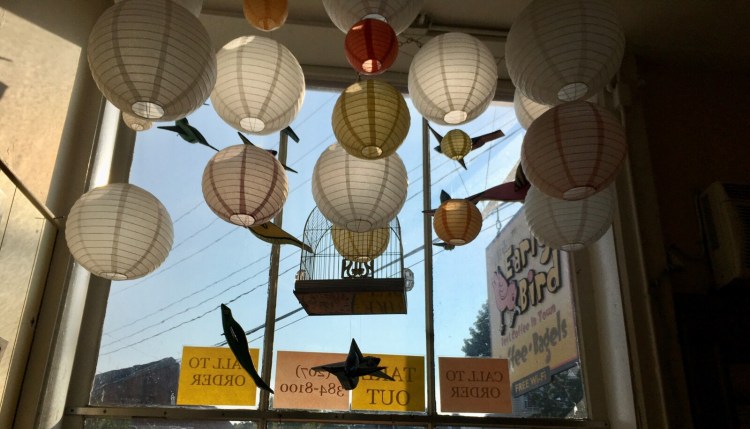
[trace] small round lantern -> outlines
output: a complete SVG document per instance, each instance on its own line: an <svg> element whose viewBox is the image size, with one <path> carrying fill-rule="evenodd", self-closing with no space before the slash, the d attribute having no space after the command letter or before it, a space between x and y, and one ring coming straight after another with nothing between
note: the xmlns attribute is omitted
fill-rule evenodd
<svg viewBox="0 0 750 429"><path fill-rule="evenodd" d="M93 78L104 96L121 111L147 119L163 121L171 121L182 118L201 106L208 97L216 79L216 60L208 33L198 19L186 9L168 0L128 0L113 5L102 14L93 27L88 40L87 55Z"/></svg>
<svg viewBox="0 0 750 429"><path fill-rule="evenodd" d="M457 125L474 119L486 110L495 95L498 75L494 57L487 47L475 37L461 33L446 33L432 39L421 48L411 62L408 77L408 90L416 109L428 120L444 125Z"/></svg>
<svg viewBox="0 0 750 429"><path fill-rule="evenodd" d="M453 129L446 133L440 143L440 149L443 154L451 159L457 160L462 159L471 152L472 144L471 137L460 129Z"/></svg>
<svg viewBox="0 0 750 429"><path fill-rule="evenodd" d="M541 191L553 197L569 200L585 198L602 190L613 182L622 165L628 150L624 129L612 113L594 104L583 101L576 101L555 106L536 119L529 128L524 138L521 150L521 165L528 180Z"/></svg>
<svg viewBox="0 0 750 429"><path fill-rule="evenodd" d="M332 120L334 134L341 145L349 154L362 159L377 159L386 157L394 153L398 147L402 144L408 133L410 124L410 114L404 98L396 89L386 82L375 80L367 80L355 83L342 92L333 109Z"/></svg>
<svg viewBox="0 0 750 429"><path fill-rule="evenodd" d="M154 271L167 258L173 243L173 228L172 221L166 209L158 199L148 192L134 185L123 183L115 183L93 189L80 197L72 207L67 219L65 234L67 244L74 259L87 270L97 276L112 280L128 280L142 277Z"/></svg>
<svg viewBox="0 0 750 429"><path fill-rule="evenodd" d="M323 216L334 224L351 231L362 232L385 227L398 213L406 200L408 180L406 169L400 157L396 154L378 160L364 160L351 156L338 144L333 144L322 153L313 170L312 185L312 193L317 206Z"/></svg>
<svg viewBox="0 0 750 429"><path fill-rule="evenodd" d="M537 102L554 106L562 102L587 99L603 89L619 68L624 54L625 36L611 2L600 0L533 0L517 17L508 34L506 45L506 63L511 80L526 96Z"/></svg>
<svg viewBox="0 0 750 429"><path fill-rule="evenodd" d="M331 20L342 32L347 33L356 22L366 18L373 18L387 22L398 35L409 27L417 16L425 0L397 0L381 1L359 0L323 0L323 4L327 13Z"/></svg>
<svg viewBox="0 0 750 429"><path fill-rule="evenodd" d="M357 262L368 262L380 256L386 249L388 245L390 236L390 228L388 227L374 229L366 232L355 232L333 225L331 233L334 246L339 253L346 259Z"/></svg>
<svg viewBox="0 0 750 429"><path fill-rule="evenodd" d="M450 199L443 202L434 214L433 225L437 236L446 243L452 245L464 245L474 240L480 232L482 223L482 217L480 212L476 206L470 201L463 199Z"/></svg>
<svg viewBox="0 0 750 429"><path fill-rule="evenodd" d="M403 271L403 275L405 283L405 290L408 292L412 290L414 286L415 278L414 274L412 270L406 267Z"/></svg>
<svg viewBox="0 0 750 429"><path fill-rule="evenodd" d="M345 40L345 53L348 61L352 67L360 73L368 75L375 75L386 71L394 62L398 53L398 40L396 34L388 23L375 19L364 19L354 24L347 33Z"/></svg>
<svg viewBox="0 0 750 429"><path fill-rule="evenodd" d="M551 197L532 186L527 195L524 205L526 219L533 235L546 245L556 249L571 251L579 250L593 243L603 236L609 228L612 222L615 202L615 192L612 185L601 192L582 200L568 201Z"/></svg>
<svg viewBox="0 0 750 429"><path fill-rule="evenodd" d="M237 130L256 134L265 135L281 130L291 123L301 108L305 92L305 82L301 67L290 51L279 43L269 38L257 36L243 36L228 43L217 53L218 73L217 81L211 96L212 105L222 119Z"/></svg>
<svg viewBox="0 0 750 429"><path fill-rule="evenodd" d="M202 181L202 191L207 204L212 211L223 220L244 227L266 223L282 210L288 194L288 184L286 174L280 162L267 151L251 145L234 145L226 148L215 154L209 161L204 171Z"/></svg>
<svg viewBox="0 0 750 429"><path fill-rule="evenodd" d="M550 106L536 102L523 95L523 94L517 87L514 93L514 97L513 101L515 114L518 121L522 128L527 129L533 121L546 111L550 109Z"/></svg>
<svg viewBox="0 0 750 429"><path fill-rule="evenodd" d="M131 129L135 131L144 131L150 129L154 123L152 121L130 114L126 112L122 112L121 116L124 123Z"/></svg>
<svg viewBox="0 0 750 429"><path fill-rule="evenodd" d="M272 31L281 27L286 21L288 13L288 4L287 0L244 0L243 5L244 17L257 29L263 31Z"/></svg>

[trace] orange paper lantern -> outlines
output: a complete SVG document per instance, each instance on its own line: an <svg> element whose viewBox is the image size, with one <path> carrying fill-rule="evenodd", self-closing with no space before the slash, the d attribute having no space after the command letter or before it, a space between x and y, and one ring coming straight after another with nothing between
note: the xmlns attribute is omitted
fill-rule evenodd
<svg viewBox="0 0 750 429"><path fill-rule="evenodd" d="M263 31L272 31L281 27L286 21L288 14L288 5L287 0L244 0L243 5L243 9L246 19L257 29Z"/></svg>
<svg viewBox="0 0 750 429"><path fill-rule="evenodd" d="M394 63L398 53L398 42L396 34L389 24L377 19L363 19L352 26L345 37L345 51L347 59L354 69L363 74L374 75L384 72Z"/></svg>
<svg viewBox="0 0 750 429"><path fill-rule="evenodd" d="M442 203L435 213L433 223L436 235L446 243L453 245L464 245L474 240L480 232L482 223L482 218L481 214L475 205L470 201L463 199L449 199Z"/></svg>

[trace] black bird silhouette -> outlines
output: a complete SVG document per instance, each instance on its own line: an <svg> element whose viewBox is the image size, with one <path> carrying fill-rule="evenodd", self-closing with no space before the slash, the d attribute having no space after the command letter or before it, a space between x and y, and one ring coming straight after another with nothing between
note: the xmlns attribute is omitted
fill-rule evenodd
<svg viewBox="0 0 750 429"><path fill-rule="evenodd" d="M244 144L250 145L256 147L256 145L251 142L247 137L245 137L242 133L238 132L238 134ZM282 163L282 165L284 169L293 173L298 173L297 171L289 167ZM268 152L275 157L278 153L277 151L269 149L264 149Z"/></svg>
<svg viewBox="0 0 750 429"><path fill-rule="evenodd" d="M489 142L504 136L503 130L498 130L479 136L471 138L470 139L472 143L470 150L457 160L464 169L468 169L463 158L470 152L481 147L488 142ZM442 143L444 136L440 134L428 124L428 127L437 140ZM440 144L433 149L439 153L443 153ZM456 130L462 133L464 131Z"/></svg>
<svg viewBox="0 0 750 429"><path fill-rule="evenodd" d="M281 132L285 134L290 138L297 143L299 143L300 139L298 136L290 126L287 126L287 127L281 130Z"/></svg>
<svg viewBox="0 0 750 429"><path fill-rule="evenodd" d="M449 251L455 249L456 246L448 243L442 242L433 242L435 243L431 243L435 246L442 247L446 250Z"/></svg>
<svg viewBox="0 0 750 429"><path fill-rule="evenodd" d="M183 118L176 121L174 126L158 126L157 128L175 132L184 140L190 143L196 143L204 145L218 152L218 149L208 143L204 136L194 127L189 124L187 118Z"/></svg>
<svg viewBox="0 0 750 429"><path fill-rule="evenodd" d="M257 386L274 394L274 391L261 378L256 369L249 351L249 346L244 331L239 323L234 320L231 310L226 305L221 304L222 323L225 337L228 344L235 357L240 364L251 377Z"/></svg>
<svg viewBox="0 0 750 429"><path fill-rule="evenodd" d="M380 358L373 356L363 356L355 340L352 339L348 356L344 362L339 362L313 367L314 370L319 371L325 370L336 376L345 390L352 390L358 385L359 377L369 375L393 381L394 379L381 370L387 368L379 366Z"/></svg>

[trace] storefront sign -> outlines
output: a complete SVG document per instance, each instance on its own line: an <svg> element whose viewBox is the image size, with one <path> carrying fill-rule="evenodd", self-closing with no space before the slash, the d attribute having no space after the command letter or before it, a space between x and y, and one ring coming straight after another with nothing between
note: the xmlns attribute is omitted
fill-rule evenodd
<svg viewBox="0 0 750 429"><path fill-rule="evenodd" d="M385 355L375 355L381 358L379 366L385 367L383 372L392 377L394 381L371 376L360 377L359 384L352 392L352 410L402 411L412 411L423 412L425 408L425 394L424 357L420 356Z"/></svg>
<svg viewBox="0 0 750 429"><path fill-rule="evenodd" d="M278 351L276 361L276 372L274 402L274 408L312 409L325 410L349 410L349 393L343 389L337 377L326 371L318 371L311 368L321 365L344 361L348 355L344 354L284 351Z"/></svg>
<svg viewBox="0 0 750 429"><path fill-rule="evenodd" d="M251 378L236 360L230 348L216 347L196 347L184 346L183 350L176 404L181 405L235 405L254 406L256 402L256 386ZM259 361L259 349L252 348L250 352L252 359L257 365Z"/></svg>
<svg viewBox="0 0 750 429"><path fill-rule="evenodd" d="M550 382L550 376L568 368L576 362L578 357L570 278L566 253L551 249L537 241L528 229L522 209L487 248L488 286L492 351L492 357L508 358L513 397L518 396Z"/></svg>
<svg viewBox="0 0 750 429"><path fill-rule="evenodd" d="M439 357L440 392L441 412L491 413L512 413L512 408L508 368L508 361L504 359L482 358L455 358Z"/></svg>

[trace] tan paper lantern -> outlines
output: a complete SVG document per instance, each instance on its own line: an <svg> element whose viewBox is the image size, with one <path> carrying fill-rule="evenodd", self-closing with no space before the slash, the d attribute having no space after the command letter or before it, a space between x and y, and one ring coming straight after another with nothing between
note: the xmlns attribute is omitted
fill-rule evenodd
<svg viewBox="0 0 750 429"><path fill-rule="evenodd" d="M382 73L392 66L396 59L398 52L398 38L392 28L385 22L375 19L364 19L354 24L347 33L345 40L345 51L346 57L351 66L360 73L367 75L374 75Z"/></svg>
<svg viewBox="0 0 750 429"><path fill-rule="evenodd" d="M464 245L474 240L481 230L482 222L482 217L480 212L476 206L468 200L462 199L450 199L443 202L436 211L434 215L433 224L437 236L446 243L453 245Z"/></svg>
<svg viewBox="0 0 750 429"><path fill-rule="evenodd" d="M180 5L184 7L196 17L200 16L202 10L203 0L171 0L175 3ZM126 0L115 0L114 3L119 3Z"/></svg>
<svg viewBox="0 0 750 429"><path fill-rule="evenodd" d="M443 154L451 159L457 160L462 159L471 152L472 144L471 137L463 131L458 129L447 131L440 143L440 149Z"/></svg>
<svg viewBox="0 0 750 429"><path fill-rule="evenodd" d="M616 117L606 109L585 101L576 101L555 106L536 119L529 128L524 138L521 150L521 165L528 180L541 191L556 198L571 200L585 198L602 190L614 181L622 166L628 150L624 129Z"/></svg>
<svg viewBox="0 0 750 429"><path fill-rule="evenodd" d="M348 153L356 157L366 159L377 159L386 157L394 153L398 147L402 144L408 133L410 125L410 114L403 96L392 86L385 82L377 80L365 80L352 85L342 92L333 108L332 121L334 134L341 145Z"/></svg>
<svg viewBox="0 0 750 429"><path fill-rule="evenodd" d="M357 262L368 262L380 256L387 248L390 236L390 228L388 227L374 229L366 232L354 232L337 226L333 226L331 232L334 246L339 253L346 259Z"/></svg>
<svg viewBox="0 0 750 429"><path fill-rule="evenodd" d="M551 106L535 102L527 97L516 87L514 94L514 98L513 101L515 114L518 121L522 128L527 129L533 121L546 111L550 109Z"/></svg>
<svg viewBox="0 0 750 429"><path fill-rule="evenodd" d="M237 130L262 135L270 134L285 128L294 120L302 105L305 92L305 82L301 67L290 51L281 44L269 38L257 36L243 36L228 43L217 53L218 73L217 81L211 96L212 105L222 119Z"/></svg>
<svg viewBox="0 0 750 429"><path fill-rule="evenodd" d="M135 131L144 131L150 129L154 123L152 121L130 114L126 112L122 112L122 119L125 124L131 129Z"/></svg>
<svg viewBox="0 0 750 429"><path fill-rule="evenodd" d="M209 161L204 170L202 181L202 191L207 204L214 213L225 221L242 226L260 225L269 221L282 210L288 194L288 183L286 174L282 165L275 157L265 150L251 145L234 145L226 148L215 154Z"/></svg>
<svg viewBox="0 0 750 429"><path fill-rule="evenodd" d="M105 97L121 111L147 119L163 121L171 121L185 117L204 103L213 88L216 77L216 60L208 33L198 19L186 9L168 0L127 0L112 6L103 13L93 27L88 40L87 53L89 65L95 82Z"/></svg>
<svg viewBox="0 0 750 429"><path fill-rule="evenodd" d="M569 251L579 250L595 242L606 233L612 222L615 204L615 192L613 185L596 194L582 200L568 201L551 197L532 186L527 195L524 205L526 219L533 235L542 242L552 248Z"/></svg>
<svg viewBox="0 0 750 429"><path fill-rule="evenodd" d="M263 31L272 31L281 27L286 21L288 14L288 4L287 0L244 0L243 5L244 17L257 29Z"/></svg>
<svg viewBox="0 0 750 429"><path fill-rule="evenodd" d="M484 44L473 36L461 33L446 33L432 39L421 48L411 62L408 77L408 90L416 109L430 121L445 125L455 125L464 123L477 117L486 110L495 95L498 75L496 62L492 54Z"/></svg>
<svg viewBox="0 0 750 429"><path fill-rule="evenodd" d="M424 0L396 0L382 1L360 0L323 0L323 4L327 13L331 20L342 32L347 33L356 22L366 18L379 19L386 22L392 27L396 34L399 34L409 27L421 10Z"/></svg>
<svg viewBox="0 0 750 429"><path fill-rule="evenodd" d="M134 185L122 183L115 183L93 189L80 197L72 207L67 219L65 234L67 244L74 259L84 268L96 276L112 280L127 280L142 277L154 271L167 257L173 245L173 228L172 221L166 209L158 199L148 192Z"/></svg>
<svg viewBox="0 0 750 429"><path fill-rule="evenodd" d="M312 193L317 206L323 216L335 225L357 232L363 232L385 227L398 213L406 200L408 181L406 169L400 157L396 154L378 160L364 160L351 156L338 144L333 144L322 153L314 167L312 181Z"/></svg>
<svg viewBox="0 0 750 429"><path fill-rule="evenodd" d="M603 0L533 0L518 16L510 29L506 44L506 65L512 81L526 96L537 102L554 106L562 102L587 99L603 89L619 69L624 54L625 36L611 2Z"/></svg>

